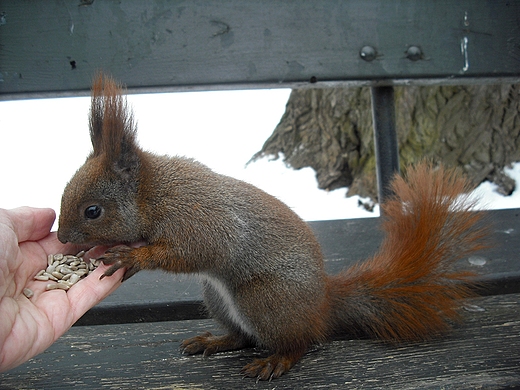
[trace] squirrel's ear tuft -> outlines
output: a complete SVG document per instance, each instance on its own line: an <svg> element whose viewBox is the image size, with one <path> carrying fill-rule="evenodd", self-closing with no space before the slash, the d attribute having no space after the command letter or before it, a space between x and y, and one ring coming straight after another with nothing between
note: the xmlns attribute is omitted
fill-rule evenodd
<svg viewBox="0 0 520 390"><path fill-rule="evenodd" d="M128 106L126 99L123 94L123 88L110 77L99 73L93 83L89 123L90 127L90 134L93 147L93 156L103 155L111 162L115 169L126 172L136 167L139 163L139 148L136 141L136 127L134 123L132 111Z"/></svg>
<svg viewBox="0 0 520 390"><path fill-rule="evenodd" d="M89 126L91 141L93 145L94 154L97 155L102 153L103 122L104 114L104 101L103 97L104 91L104 81L103 74L99 73L93 83L91 93L91 104L89 116Z"/></svg>

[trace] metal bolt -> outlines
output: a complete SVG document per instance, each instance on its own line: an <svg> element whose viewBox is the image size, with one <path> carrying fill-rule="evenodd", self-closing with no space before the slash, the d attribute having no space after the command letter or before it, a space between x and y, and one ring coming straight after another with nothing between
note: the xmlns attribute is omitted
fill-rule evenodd
<svg viewBox="0 0 520 390"><path fill-rule="evenodd" d="M413 61L417 61L423 58L423 54L421 48L417 46L411 45L413 46L409 46L406 52L406 56L409 60Z"/></svg>
<svg viewBox="0 0 520 390"><path fill-rule="evenodd" d="M362 59L369 62L374 60L375 59L377 55L377 51L371 46L367 46L369 45L362 47L359 54Z"/></svg>

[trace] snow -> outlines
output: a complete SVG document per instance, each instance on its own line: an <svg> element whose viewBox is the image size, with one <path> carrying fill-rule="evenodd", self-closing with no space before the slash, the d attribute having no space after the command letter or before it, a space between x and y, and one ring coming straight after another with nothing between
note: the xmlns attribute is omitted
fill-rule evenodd
<svg viewBox="0 0 520 390"><path fill-rule="evenodd" d="M317 188L314 172L309 168L297 171L287 168L281 160L271 161L263 159L245 166L253 154L260 150L264 142L271 134L283 114L290 90L278 89L274 90L260 90L141 95L130 95L128 99L133 109L138 125L138 140L143 148L160 154L183 155L197 159L216 171L251 183L284 201L305 220L323 220L379 216L378 207L372 213L358 207L358 197L345 198L346 189L326 192ZM0 182L4 184L0 196L0 208L10 208L26 205L59 209L61 194L68 180L83 163L91 148L88 131L89 98L61 98L53 99L0 102ZM484 183L476 190L482 197L481 207L491 209L520 207L520 193L518 189L509 197L500 196L492 183ZM520 163L506 171L517 183L520 179Z"/></svg>

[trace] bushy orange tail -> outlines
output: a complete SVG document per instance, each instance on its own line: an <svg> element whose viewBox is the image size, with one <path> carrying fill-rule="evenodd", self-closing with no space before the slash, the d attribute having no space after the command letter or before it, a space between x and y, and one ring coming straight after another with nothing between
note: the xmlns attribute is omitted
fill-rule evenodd
<svg viewBox="0 0 520 390"><path fill-rule="evenodd" d="M454 169L434 168L430 163L421 163L415 167L408 169L406 181L401 177L396 177L391 185L395 196L382 206L383 221L382 228L386 235L379 251L374 257L330 278L329 288L336 331L362 330L378 338L400 340L425 339L448 329L452 321L458 318L459 300L471 295L471 288L467 281L469 273L449 271L453 262L485 247L486 228L480 221L483 213L472 211L475 201L469 201L468 194L472 185Z"/></svg>

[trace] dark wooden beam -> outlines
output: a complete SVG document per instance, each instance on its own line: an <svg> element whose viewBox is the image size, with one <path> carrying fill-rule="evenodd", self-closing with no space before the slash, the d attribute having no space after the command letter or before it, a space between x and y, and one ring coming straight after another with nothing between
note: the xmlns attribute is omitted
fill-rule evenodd
<svg viewBox="0 0 520 390"><path fill-rule="evenodd" d="M423 84L460 84L474 82L520 82L520 0L445 0L433 1L411 0L392 1L384 0L292 0L146 1L136 0L114 1L94 0L61 1L3 0L0 4L0 99L87 95L92 78L97 71L104 70L126 84L131 92L174 91L200 89L222 89L353 85Z"/></svg>
<svg viewBox="0 0 520 390"><path fill-rule="evenodd" d="M395 114L395 105L394 90L392 86L376 86L371 88L371 96L373 119L377 178L379 203L382 203L389 198L392 194L390 187L391 182L394 177L399 171L399 153Z"/></svg>

